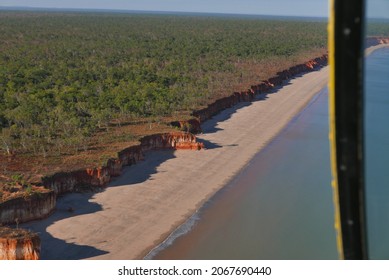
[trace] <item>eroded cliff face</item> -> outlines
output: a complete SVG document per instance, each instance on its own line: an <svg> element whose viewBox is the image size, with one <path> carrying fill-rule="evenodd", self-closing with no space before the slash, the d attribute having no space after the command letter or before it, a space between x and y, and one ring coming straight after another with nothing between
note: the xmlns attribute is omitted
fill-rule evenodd
<svg viewBox="0 0 389 280"><path fill-rule="evenodd" d="M12 224L26 222L33 220L40 219L44 218L48 216L54 211L56 203L56 195L53 191L47 190L44 192L34 193L30 195L23 197L19 197L8 200L0 204L0 224Z"/></svg>
<svg viewBox="0 0 389 280"><path fill-rule="evenodd" d="M118 157L119 164L123 166L127 166L135 164L139 161L143 160L144 159L144 155L142 151L142 149L140 145L135 145L137 146L132 146L125 149L119 152L118 153ZM114 163L117 165L118 163Z"/></svg>
<svg viewBox="0 0 389 280"><path fill-rule="evenodd" d="M141 145L142 151L146 151L156 149L174 149L178 150L182 149L193 150L199 150L203 148L203 144L198 142L197 141L196 136L190 133L176 132L172 132L174 133L169 133L157 134L149 136L143 137L141 140Z"/></svg>
<svg viewBox="0 0 389 280"><path fill-rule="evenodd" d="M96 168L92 168L68 172L57 173L51 176L42 178L42 182L45 187L53 191L57 194L62 194L67 192L71 192L82 189L102 187L109 183L112 177L120 176L123 167L135 164L139 161L144 159L144 152L159 149L174 149L199 150L203 148L203 143L198 143L196 138L192 133L178 132L171 133L164 133L147 136L140 139L141 144L127 148L119 152L117 158L110 158L104 166Z"/></svg>
<svg viewBox="0 0 389 280"><path fill-rule="evenodd" d="M88 190L95 188L100 188L106 186L110 181L112 177L121 175L123 167L135 164L139 161L144 159L144 152L159 149L174 149L199 150L203 148L203 143L198 143L195 136L190 133L178 132L172 133L164 133L147 136L140 139L140 145L132 146L118 152L117 158L110 158L103 167L90 168L68 172L61 172L42 178L42 183L46 190L6 201L0 204L0 224L15 224L48 217L55 209L57 195L69 192Z"/></svg>
<svg viewBox="0 0 389 280"><path fill-rule="evenodd" d="M175 121L170 123L171 126L179 128L182 131L189 132L194 134L198 134L203 132L202 131L200 123L198 119L189 119L191 120L183 121Z"/></svg>
<svg viewBox="0 0 389 280"><path fill-rule="evenodd" d="M366 40L366 47L369 47L382 44L389 44L389 37L368 37Z"/></svg>
<svg viewBox="0 0 389 280"><path fill-rule="evenodd" d="M37 260L40 258L41 242L39 236L36 234L23 229L13 229L4 227L0 227L0 260Z"/></svg>
<svg viewBox="0 0 389 280"><path fill-rule="evenodd" d="M254 99L255 95L269 92L275 87L282 86L284 82L288 80L297 75L308 72L313 71L323 66L327 65L328 59L328 54L318 57L307 62L306 63L297 65L283 71L277 73L277 75L268 79L256 85L252 85L251 88L246 91L239 92L235 92L230 96L219 99L214 102L203 109L195 111L191 114L195 117L202 123L225 109L233 106L240 102L250 102Z"/></svg>

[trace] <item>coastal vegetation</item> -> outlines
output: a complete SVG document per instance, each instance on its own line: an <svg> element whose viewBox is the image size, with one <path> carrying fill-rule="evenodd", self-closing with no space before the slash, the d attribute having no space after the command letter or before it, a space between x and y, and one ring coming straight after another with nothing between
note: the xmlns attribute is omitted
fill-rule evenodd
<svg viewBox="0 0 389 280"><path fill-rule="evenodd" d="M238 89L244 81L254 81L266 78L268 69L277 70L275 65L268 66L265 72L249 73L254 65L286 61L293 62L306 52L323 52L326 46L326 36L325 23L315 22L309 23L230 18L144 15L72 14L54 14L2 12L0 16L0 109L1 147L7 154L13 151L31 152L45 156L50 152L60 154L70 148L75 150L88 149L88 138L99 129L107 130L113 124L118 126L142 118L156 118L171 115L177 112L189 112L206 104L211 100Z"/></svg>
<svg viewBox="0 0 389 280"><path fill-rule="evenodd" d="M388 37L389 35L389 22L372 21L368 21L367 26L367 36L379 36Z"/></svg>

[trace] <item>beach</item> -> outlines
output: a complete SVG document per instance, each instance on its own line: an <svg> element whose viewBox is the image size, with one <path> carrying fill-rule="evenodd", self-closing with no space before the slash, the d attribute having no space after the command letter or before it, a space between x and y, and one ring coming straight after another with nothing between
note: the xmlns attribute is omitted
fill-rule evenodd
<svg viewBox="0 0 389 280"><path fill-rule="evenodd" d="M208 200L221 189L270 141L281 131L296 114L300 112L327 83L329 70L328 66L316 71L308 73L291 80L281 88L265 95L259 95L253 103L241 103L219 114L202 124L203 134L197 136L199 141L204 143L206 149L199 151L153 151L146 154L146 160L135 165L125 168L122 175L112 181L108 187L99 193L69 194L59 199L56 212L46 220L26 224L26 227L42 234L42 259L141 259L162 242L179 226L189 218ZM379 45L368 49L367 54L377 49L388 45Z"/></svg>
<svg viewBox="0 0 389 280"><path fill-rule="evenodd" d="M174 232L171 237L150 254L146 258L161 259L254 259L337 259L336 234L333 226L334 218L328 136L328 90L326 86L312 100L266 147L258 153L243 170L238 173L230 183L207 202L190 221ZM389 49L381 48L366 59L365 81L366 109L365 129L366 139L366 187L368 203L370 257L384 259L388 256L385 243L388 228L382 221L387 219L386 202L388 193L384 187L388 180L384 169L388 164L388 157L383 152L388 144L388 131L382 129L382 123L388 115L388 99L386 94L388 69Z"/></svg>
<svg viewBox="0 0 389 280"><path fill-rule="evenodd" d="M296 114L300 112L321 89L327 85L329 68L325 67L317 71L311 72L290 80L287 84L271 93L257 96L253 103L241 103L221 113L202 124L203 134L198 136L199 141L205 143L205 149L200 151L153 151L146 154L146 160L124 169L123 174L111 182L109 186L100 193L69 194L59 199L56 212L46 220L26 224L24 226L42 234L42 259L141 259L162 242L179 226L189 218L210 198L221 189L270 141L281 131ZM368 53L388 45L380 45L367 49Z"/></svg>
<svg viewBox="0 0 389 280"><path fill-rule="evenodd" d="M202 125L204 133L198 136L199 141L204 142L206 149L199 151L154 151L146 154L146 160L136 165L126 168L121 176L117 178L101 193L70 194L58 200L57 211L47 221L27 223L26 227L41 233L42 243L42 259L141 259L151 250L166 239L173 230L183 223L212 196L232 179L252 158L260 150L287 125L290 120L328 83L328 66L317 71L311 72L291 80L280 89L265 95L259 95L253 103L242 103L224 111Z"/></svg>

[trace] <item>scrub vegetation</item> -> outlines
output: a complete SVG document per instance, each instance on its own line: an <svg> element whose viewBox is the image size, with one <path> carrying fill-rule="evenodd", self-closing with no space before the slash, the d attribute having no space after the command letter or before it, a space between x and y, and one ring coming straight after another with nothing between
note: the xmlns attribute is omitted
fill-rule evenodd
<svg viewBox="0 0 389 280"><path fill-rule="evenodd" d="M75 13L71 14L0 12L0 108L1 148L5 153L28 152L45 156L89 149L89 138L99 130L108 130L113 126L119 126L141 119L156 119L180 113L187 114L192 110L207 104L212 100L260 80L287 64L292 64L303 58L308 59L310 55L322 53L326 46L326 27L324 22L292 22L237 18L212 17Z"/></svg>

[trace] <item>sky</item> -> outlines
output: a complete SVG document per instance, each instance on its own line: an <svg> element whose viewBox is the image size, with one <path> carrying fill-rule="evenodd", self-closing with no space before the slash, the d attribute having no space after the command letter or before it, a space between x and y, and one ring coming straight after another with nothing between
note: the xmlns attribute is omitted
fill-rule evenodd
<svg viewBox="0 0 389 280"><path fill-rule="evenodd" d="M170 11L193 12L227 13L246 14L272 15L328 17L328 0L0 0L0 6L62 8L91 9L106 9L129 10L154 11ZM368 17L374 17L389 18L389 0L368 0Z"/></svg>

